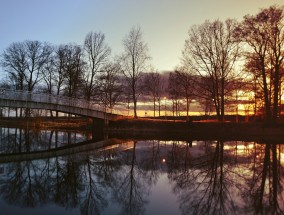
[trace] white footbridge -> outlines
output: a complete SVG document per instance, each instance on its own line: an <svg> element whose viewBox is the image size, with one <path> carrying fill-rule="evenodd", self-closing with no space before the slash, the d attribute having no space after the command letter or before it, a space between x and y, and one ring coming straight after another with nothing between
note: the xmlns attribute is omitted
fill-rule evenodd
<svg viewBox="0 0 284 215"><path fill-rule="evenodd" d="M127 117L127 110L123 108L111 109L106 108L102 105L82 99L54 95L42 93L37 93L26 91L13 90L2 88L0 88L0 107L22 108L41 109L56 111L94 118L101 119L106 119L112 121L114 121L118 119Z"/></svg>

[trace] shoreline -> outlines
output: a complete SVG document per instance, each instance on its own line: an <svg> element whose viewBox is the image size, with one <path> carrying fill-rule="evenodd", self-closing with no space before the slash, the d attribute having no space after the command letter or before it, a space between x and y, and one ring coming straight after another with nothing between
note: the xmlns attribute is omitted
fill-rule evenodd
<svg viewBox="0 0 284 215"><path fill-rule="evenodd" d="M193 121L193 122L166 120L124 119L108 123L109 127L100 130L99 132L103 132L112 137L132 138L143 139L156 139L160 138L167 139L194 140L216 139L225 140L252 140L280 142L284 144L284 123L279 123L270 125L262 122L215 122ZM74 117L70 118L66 117L55 118L45 117L18 118L10 117L2 117L0 120L0 126L7 127L16 127L38 129L71 130L77 130L93 132L95 130L91 119L80 117Z"/></svg>
<svg viewBox="0 0 284 215"><path fill-rule="evenodd" d="M125 120L113 123L108 130L110 134L118 136L143 137L151 137L155 138L155 136L169 137L169 138L178 136L184 140L211 140L215 139L226 140L255 140L267 142L268 141L279 142L284 143L284 123L279 123L274 125L270 125L259 122L241 122L237 123L233 122L199 122L163 121L155 121L153 122L149 121L131 120L129 121Z"/></svg>
<svg viewBox="0 0 284 215"><path fill-rule="evenodd" d="M24 128L28 127L34 129L64 129L69 130L80 129L78 130L85 129L90 130L93 128L91 127L92 123L91 120L87 118L75 117L70 118L66 117L53 118L49 117L33 117L25 118L5 117L1 117L0 120L0 126L11 127L17 127Z"/></svg>

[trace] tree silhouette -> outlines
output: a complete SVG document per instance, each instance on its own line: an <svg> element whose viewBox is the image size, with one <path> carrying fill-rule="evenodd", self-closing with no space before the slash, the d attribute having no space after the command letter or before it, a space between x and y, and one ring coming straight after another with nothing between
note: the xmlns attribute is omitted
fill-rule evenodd
<svg viewBox="0 0 284 215"><path fill-rule="evenodd" d="M282 69L284 44L284 28L283 9L275 6L273 6L267 9L263 9L257 14L253 16L251 15L247 15L239 26L234 33L235 38L248 44L251 50L247 55L249 61L258 62L252 67L256 73L260 74L259 76L262 90L265 109L265 116L268 121L273 120L275 121L278 115L279 103L279 98L281 78L283 77L281 70Z"/></svg>
<svg viewBox="0 0 284 215"><path fill-rule="evenodd" d="M123 41L124 51L120 57L120 61L123 73L126 79L127 84L129 87L134 106L134 117L137 118L137 107L138 91L141 83L142 73L146 70L148 62L150 58L148 52L148 48L147 44L143 40L142 35L142 31L140 27L133 27Z"/></svg>
<svg viewBox="0 0 284 215"><path fill-rule="evenodd" d="M85 84L85 95L87 100L90 101L92 97L96 95L96 89L98 89L98 86L96 86L96 77L97 73L102 72L103 68L108 63L108 59L110 55L111 51L110 47L105 43L105 35L101 33L91 32L86 35L86 36L84 44L84 49L86 53L87 57L87 70L84 78Z"/></svg>
<svg viewBox="0 0 284 215"><path fill-rule="evenodd" d="M225 104L229 95L232 90L231 82L239 75L234 72L234 65L237 60L239 53L239 46L233 37L233 32L236 26L236 21L228 19L224 22L217 20L212 22L208 21L200 25L196 25L190 28L188 32L188 39L186 40L183 52L183 67L188 69L193 75L197 75L200 78L195 79L198 91L199 97L211 96L209 98L213 100L217 116L220 121L224 120L225 108Z"/></svg>

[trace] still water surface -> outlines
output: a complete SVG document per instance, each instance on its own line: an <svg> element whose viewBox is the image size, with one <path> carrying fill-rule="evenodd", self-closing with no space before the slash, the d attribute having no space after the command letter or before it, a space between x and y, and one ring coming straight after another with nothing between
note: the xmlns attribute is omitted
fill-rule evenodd
<svg viewBox="0 0 284 215"><path fill-rule="evenodd" d="M105 141L93 138L91 134L76 132L50 131L9 128L0 128L0 202L1 214L53 214L136 214L154 215L159 214L167 215L190 214L284 214L283 200L284 162L284 145L279 144L236 141L185 141L145 140L141 141L112 139Z"/></svg>

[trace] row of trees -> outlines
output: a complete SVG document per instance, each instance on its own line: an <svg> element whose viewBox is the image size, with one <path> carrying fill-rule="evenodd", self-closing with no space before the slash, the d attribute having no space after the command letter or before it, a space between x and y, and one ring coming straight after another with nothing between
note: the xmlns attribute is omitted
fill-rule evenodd
<svg viewBox="0 0 284 215"><path fill-rule="evenodd" d="M36 91L40 90L51 94L62 95L72 97L83 98L89 101L96 101L111 109L119 100L124 92L125 97L129 97L134 103L134 114L137 116L136 108L138 83L141 78L142 71L145 71L148 64L149 57L147 44L143 41L140 27L133 27L123 41L124 50L122 54L113 60L111 58L111 50L105 41L105 35L101 33L91 32L85 36L84 45L70 44L55 46L50 44L37 41L28 41L14 43L5 49L1 57L1 65L7 75L3 84L7 87L11 87L17 90L21 90Z"/></svg>
<svg viewBox="0 0 284 215"><path fill-rule="evenodd" d="M214 107L218 119L222 121L229 105L238 104L238 94L242 91L247 91L253 94L254 113L262 112L268 121L275 121L279 115L281 102L283 73L284 43L284 20L282 7L273 6L262 10L257 15L248 15L240 22L230 19L223 22L219 20L211 21L206 21L202 24L192 26L189 30L182 54L182 64L164 80L163 74L153 71L149 66L150 55L147 44L142 37L142 30L138 27L133 27L122 41L124 51L118 56L111 60L111 48L106 44L104 34L92 32L87 35L83 46L72 44L54 46L36 41L27 41L11 44L3 53L1 59L1 65L8 74L7 79L10 85L16 89L34 91L42 88L52 94L83 98L101 103L106 107L112 108L119 100L129 105L132 100L134 109L134 116L137 117L137 102L140 95L153 101L154 117L156 112L156 105L158 104L159 116L161 111L161 98L166 97L172 101L173 114L179 115L181 102L184 106L183 110L189 116L190 104L193 99L198 101L205 111Z"/></svg>
<svg viewBox="0 0 284 215"><path fill-rule="evenodd" d="M281 85L283 78L284 36L284 28L283 7L272 6L270 8L261 10L258 14L245 16L243 21L239 22L229 19L224 22L217 20L212 22L208 21L200 25L194 26L189 29L188 35L183 52L183 58L181 70L186 72L192 79L194 83L194 95L197 96L206 103L211 100L213 102L219 121L224 119L226 105L231 103L238 91L247 90L253 92L255 105L263 103L264 115L268 121L275 121L279 115L279 107L281 103ZM240 63L244 64L243 70L240 69Z"/></svg>
<svg viewBox="0 0 284 215"><path fill-rule="evenodd" d="M207 112L214 108L218 120L223 121L226 111L231 110L234 106L237 108L239 102L253 104L254 115L259 114L264 116L267 121L276 121L281 112L281 103L283 75L284 67L283 63L284 55L284 20L283 7L272 6L266 9L262 9L257 15L246 15L240 23L235 20L229 19L223 22L219 20L211 21L206 21L202 24L193 26L189 29L187 38L182 53L182 62L175 72L170 73L166 88L168 98L172 100L173 108L172 113L178 115L180 103L183 102L185 111L187 116L189 116L190 104L193 99L198 101L201 107ZM246 98L240 101L239 94L246 94ZM249 94L254 96L250 102L250 98Z"/></svg>

